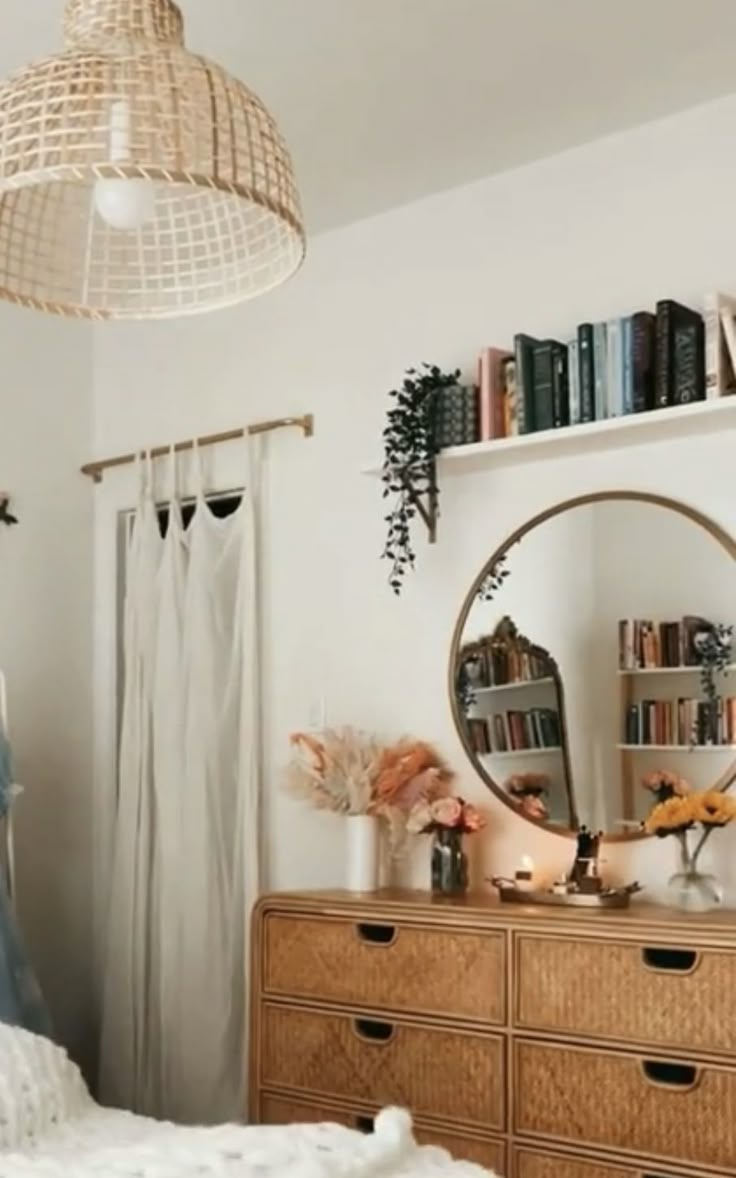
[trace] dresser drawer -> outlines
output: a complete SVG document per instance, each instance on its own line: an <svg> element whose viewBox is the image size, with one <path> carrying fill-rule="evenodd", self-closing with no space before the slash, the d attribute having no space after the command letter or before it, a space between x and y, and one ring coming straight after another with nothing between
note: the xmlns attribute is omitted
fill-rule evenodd
<svg viewBox="0 0 736 1178"><path fill-rule="evenodd" d="M337 1123L368 1132L372 1130L373 1118L365 1114L323 1105L315 1105L264 1094L260 1099L261 1120L262 1124L323 1123ZM414 1136L419 1144L436 1146L446 1150L456 1159L472 1161L500 1175L505 1174L505 1146L503 1142L473 1138L464 1135L430 1129L418 1124L414 1124Z"/></svg>
<svg viewBox="0 0 736 1178"><path fill-rule="evenodd" d="M522 1149L515 1151L513 1178L680 1178L673 1173L666 1173L660 1169L615 1166L605 1163L584 1160L568 1157L556 1157L531 1150Z"/></svg>
<svg viewBox="0 0 736 1178"><path fill-rule="evenodd" d="M721 1175L736 1175L736 1071L716 1065L689 1065L681 1061L639 1057L611 1051L602 1051L521 1040L515 1042L515 1133L621 1152L637 1158L648 1157L677 1165L710 1167Z"/></svg>
<svg viewBox="0 0 736 1178"><path fill-rule="evenodd" d="M373 922L267 913L263 929L263 990L268 994L424 1014L450 1016L502 1026L506 1018L506 942L504 932L473 933L450 930L434 930Z"/></svg>
<svg viewBox="0 0 736 1178"><path fill-rule="evenodd" d="M261 1007L260 1087L299 1092L381 1106L396 1104L408 1107L415 1116L450 1121L455 1120L502 1132L505 1126L504 1071L504 1042L500 1037L373 1020L266 1004Z"/></svg>
<svg viewBox="0 0 736 1178"><path fill-rule="evenodd" d="M733 998L736 954L723 950L691 950L613 942L518 934L515 941L517 977L514 1017L516 1025L525 1029L577 1035L657 1047L732 1055L736 1049L736 1003Z"/></svg>

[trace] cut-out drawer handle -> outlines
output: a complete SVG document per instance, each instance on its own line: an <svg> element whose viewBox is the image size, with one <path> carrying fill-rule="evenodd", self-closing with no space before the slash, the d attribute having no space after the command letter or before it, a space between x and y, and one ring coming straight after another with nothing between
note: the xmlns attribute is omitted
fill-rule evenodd
<svg viewBox="0 0 736 1178"><path fill-rule="evenodd" d="M644 1173L641 1173L640 1178L675 1178L675 1176L670 1174L669 1175L662 1172L655 1173L653 1172L648 1172Z"/></svg>
<svg viewBox="0 0 736 1178"><path fill-rule="evenodd" d="M362 923L357 925L358 936L362 941L371 945L386 946L393 944L396 939L397 933L395 926L379 924Z"/></svg>
<svg viewBox="0 0 736 1178"><path fill-rule="evenodd" d="M642 1062L642 1068L644 1075L649 1082L655 1085L681 1091L688 1091L694 1088L698 1081L699 1075L698 1069L693 1065L654 1060L647 1060Z"/></svg>
<svg viewBox="0 0 736 1178"><path fill-rule="evenodd" d="M378 1044L384 1044L389 1042L393 1037L395 1029L391 1024L369 1019L355 1019L355 1029L357 1034L361 1039Z"/></svg>
<svg viewBox="0 0 736 1178"><path fill-rule="evenodd" d="M355 1118L355 1128L360 1132L366 1134L372 1134L374 1131L374 1118L366 1115L357 1115ZM655 1176L651 1176L651 1178L655 1178Z"/></svg>
<svg viewBox="0 0 736 1178"><path fill-rule="evenodd" d="M658 972L685 973L692 973L698 965L700 955L694 950L669 948L665 947L647 947L642 950L642 955L645 966L649 969Z"/></svg>

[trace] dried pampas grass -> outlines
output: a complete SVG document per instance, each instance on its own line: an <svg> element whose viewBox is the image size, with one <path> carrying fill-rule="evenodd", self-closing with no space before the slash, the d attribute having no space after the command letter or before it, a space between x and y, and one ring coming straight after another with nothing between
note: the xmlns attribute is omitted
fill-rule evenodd
<svg viewBox="0 0 736 1178"><path fill-rule="evenodd" d="M343 815L366 815L374 810L374 789L384 747L375 738L350 727L326 730L319 736L297 733L290 739L295 753L287 770L286 786L292 795L319 808Z"/></svg>

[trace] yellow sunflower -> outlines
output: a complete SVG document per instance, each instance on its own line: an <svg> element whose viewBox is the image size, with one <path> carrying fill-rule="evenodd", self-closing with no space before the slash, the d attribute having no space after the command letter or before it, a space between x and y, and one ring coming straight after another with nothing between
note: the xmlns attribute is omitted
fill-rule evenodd
<svg viewBox="0 0 736 1178"><path fill-rule="evenodd" d="M736 798L721 792L713 790L692 796L696 816L695 820L699 822L704 826L719 827L725 826L736 818Z"/></svg>
<svg viewBox="0 0 736 1178"><path fill-rule="evenodd" d="M644 823L644 828L647 833L662 837L669 834L676 833L689 829L697 819L695 802L698 795L693 795L684 797L674 796L658 804L652 811Z"/></svg>

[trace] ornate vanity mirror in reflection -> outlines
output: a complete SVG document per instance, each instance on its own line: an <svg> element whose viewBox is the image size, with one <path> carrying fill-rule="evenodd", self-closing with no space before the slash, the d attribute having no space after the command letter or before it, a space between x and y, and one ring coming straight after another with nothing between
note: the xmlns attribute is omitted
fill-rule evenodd
<svg viewBox="0 0 736 1178"><path fill-rule="evenodd" d="M667 771L686 778L695 789L725 788L736 779L736 667L732 630L736 617L736 543L714 523L681 503L641 493L611 491L565 502L533 519L493 553L470 589L456 626L451 656L450 685L453 714L464 748L482 779L507 804L531 820L564 834L586 825L612 839L640 837L640 823L651 807L652 795L641 786L648 775Z"/></svg>

